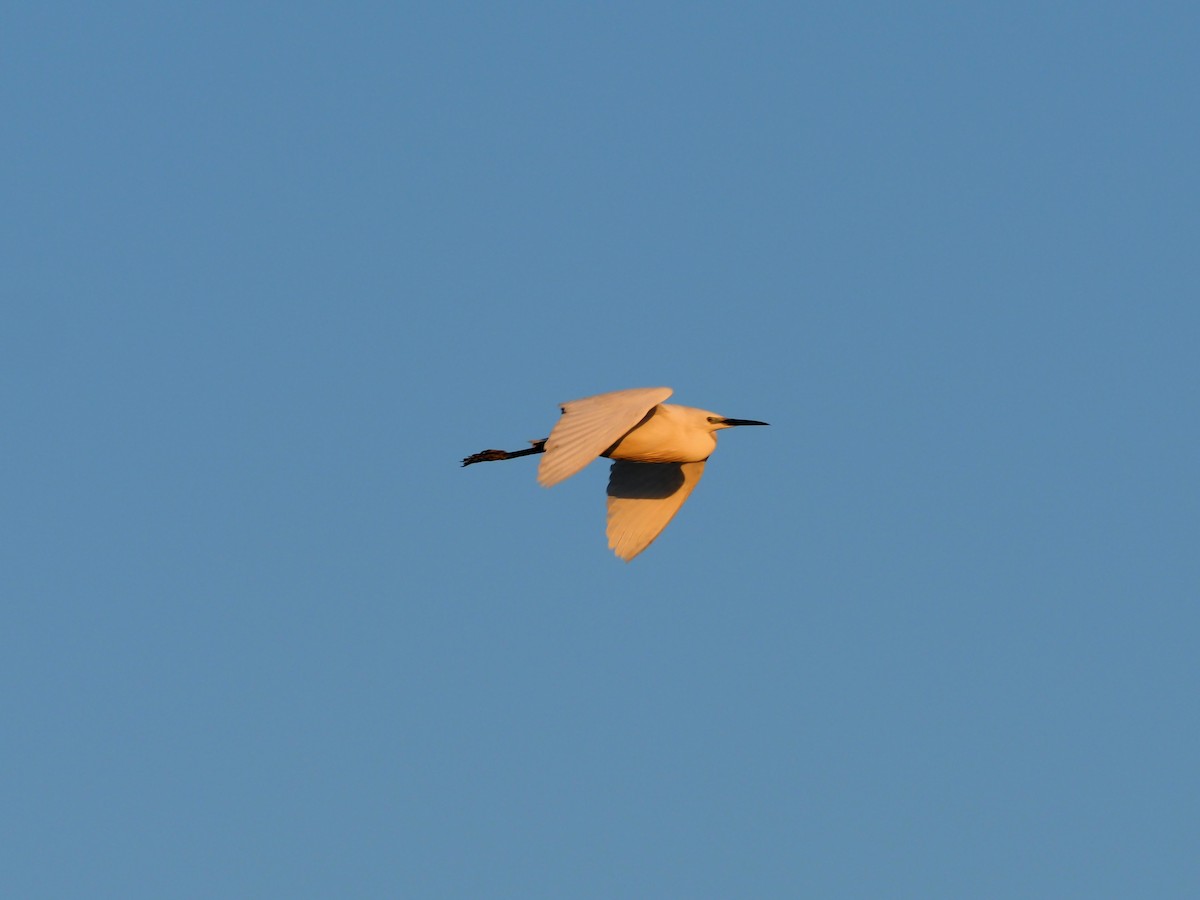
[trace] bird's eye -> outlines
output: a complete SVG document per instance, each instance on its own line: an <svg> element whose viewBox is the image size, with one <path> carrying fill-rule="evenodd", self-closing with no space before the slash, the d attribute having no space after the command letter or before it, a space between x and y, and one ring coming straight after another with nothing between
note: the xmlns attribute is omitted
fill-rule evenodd
<svg viewBox="0 0 1200 900"><path fill-rule="evenodd" d="M712 416L708 416L707 421L714 424L720 422L718 421L722 421L717 417Z"/></svg>

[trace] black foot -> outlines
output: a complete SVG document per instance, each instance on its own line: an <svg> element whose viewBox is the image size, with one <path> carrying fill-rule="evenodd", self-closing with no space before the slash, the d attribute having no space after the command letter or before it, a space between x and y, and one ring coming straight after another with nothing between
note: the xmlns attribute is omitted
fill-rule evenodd
<svg viewBox="0 0 1200 900"><path fill-rule="evenodd" d="M504 460L510 458L511 453L501 450L489 449L470 455L462 460L462 466L467 466L478 462Z"/></svg>

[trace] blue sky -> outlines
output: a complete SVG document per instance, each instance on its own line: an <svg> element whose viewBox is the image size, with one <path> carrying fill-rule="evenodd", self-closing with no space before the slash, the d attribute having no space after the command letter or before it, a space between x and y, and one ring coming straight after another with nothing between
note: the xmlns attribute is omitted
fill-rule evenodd
<svg viewBox="0 0 1200 900"><path fill-rule="evenodd" d="M998 4L21 4L6 13L0 52L3 262L0 672L4 724L0 894L16 897L1196 897L1200 892L1199 564L1197 178L1200 14L1190 4ZM773 425L724 433L700 488L656 544L627 566L605 549L602 464L546 492L535 484L535 460L459 469L464 454L545 436L562 400L662 383L682 402Z"/></svg>

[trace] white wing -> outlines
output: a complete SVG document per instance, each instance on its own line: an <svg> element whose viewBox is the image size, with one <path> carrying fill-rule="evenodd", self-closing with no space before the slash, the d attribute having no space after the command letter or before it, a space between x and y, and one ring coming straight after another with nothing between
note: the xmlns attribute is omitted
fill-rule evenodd
<svg viewBox="0 0 1200 900"><path fill-rule="evenodd" d="M659 534L679 510L702 476L705 462L679 463L646 463L615 461L611 467L607 503L607 534L610 547L618 557L628 561L644 550Z"/></svg>
<svg viewBox="0 0 1200 900"><path fill-rule="evenodd" d="M636 426L654 406L666 400L673 393L669 387L632 389L602 394L568 402L562 405L563 414L546 441L545 454L539 466L538 479L543 486L549 487L578 472Z"/></svg>

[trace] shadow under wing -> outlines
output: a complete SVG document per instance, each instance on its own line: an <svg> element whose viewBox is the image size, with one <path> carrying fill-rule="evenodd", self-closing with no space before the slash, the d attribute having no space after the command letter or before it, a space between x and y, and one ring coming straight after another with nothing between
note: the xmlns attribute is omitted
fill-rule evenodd
<svg viewBox="0 0 1200 900"><path fill-rule="evenodd" d="M610 547L620 559L629 561L650 545L680 509L702 476L705 462L675 463L644 463L616 460L611 467L607 493L607 534Z"/></svg>

